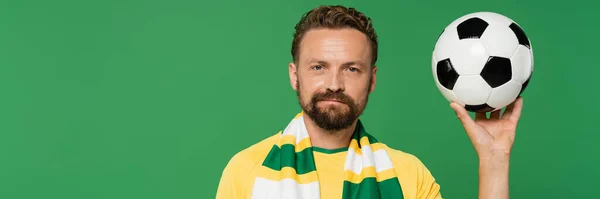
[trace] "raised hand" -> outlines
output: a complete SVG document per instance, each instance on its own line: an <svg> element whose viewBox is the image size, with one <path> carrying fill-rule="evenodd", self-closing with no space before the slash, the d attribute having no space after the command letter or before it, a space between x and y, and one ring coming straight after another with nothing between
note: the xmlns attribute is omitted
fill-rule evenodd
<svg viewBox="0 0 600 199"><path fill-rule="evenodd" d="M476 113L475 119L474 121L466 110L466 109L455 102L451 102L450 105L461 122L475 149L480 159L483 159L495 157L506 157L510 156L514 142L518 122L520 118L523 102L522 97L519 97L511 104L507 106L503 114L501 116L501 110L498 110L491 113L489 119L485 113Z"/></svg>
<svg viewBox="0 0 600 199"><path fill-rule="evenodd" d="M485 113L476 113L475 120L472 119L465 108L454 102L449 103L461 122L473 145L479 157L479 199L509 199L509 182L508 178L510 157L515 138L517 125L520 117L523 104L523 99L520 97L507 107L501 116L501 109L490 113L489 119Z"/></svg>

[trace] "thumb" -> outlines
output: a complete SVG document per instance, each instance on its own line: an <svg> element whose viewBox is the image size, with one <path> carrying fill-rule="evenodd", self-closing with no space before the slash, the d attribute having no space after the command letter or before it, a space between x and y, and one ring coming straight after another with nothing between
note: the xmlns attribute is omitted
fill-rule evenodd
<svg viewBox="0 0 600 199"><path fill-rule="evenodd" d="M474 126L474 122L473 120L467 111L464 107L455 102L451 102L450 104L451 108L455 111L457 117L463 125L464 126L466 130L468 130Z"/></svg>

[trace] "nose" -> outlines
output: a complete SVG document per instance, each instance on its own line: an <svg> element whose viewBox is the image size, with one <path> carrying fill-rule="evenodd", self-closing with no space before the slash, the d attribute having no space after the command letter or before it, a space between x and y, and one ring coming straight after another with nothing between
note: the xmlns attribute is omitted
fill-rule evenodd
<svg viewBox="0 0 600 199"><path fill-rule="evenodd" d="M327 89L333 92L340 92L344 91L345 87L344 86L344 80L342 75L336 72L334 73L332 73L329 79L329 81L327 85Z"/></svg>

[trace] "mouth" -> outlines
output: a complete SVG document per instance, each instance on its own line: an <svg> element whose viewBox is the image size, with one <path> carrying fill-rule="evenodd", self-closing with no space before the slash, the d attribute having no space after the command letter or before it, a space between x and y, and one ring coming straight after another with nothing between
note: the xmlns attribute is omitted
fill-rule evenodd
<svg viewBox="0 0 600 199"><path fill-rule="evenodd" d="M321 100L322 102L337 103L342 103L343 105L344 102L339 100L333 99L324 99L326 100Z"/></svg>

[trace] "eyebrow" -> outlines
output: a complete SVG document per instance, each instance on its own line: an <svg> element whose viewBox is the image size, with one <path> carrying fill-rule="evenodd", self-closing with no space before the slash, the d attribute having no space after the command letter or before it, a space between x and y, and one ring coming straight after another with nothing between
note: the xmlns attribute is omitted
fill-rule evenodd
<svg viewBox="0 0 600 199"><path fill-rule="evenodd" d="M351 62L346 62L341 65L345 66L354 65L358 65L364 67L367 65L364 62L360 61L349 61ZM323 60L311 59L309 62L309 64L315 63L323 65L328 65L328 63L327 62Z"/></svg>

